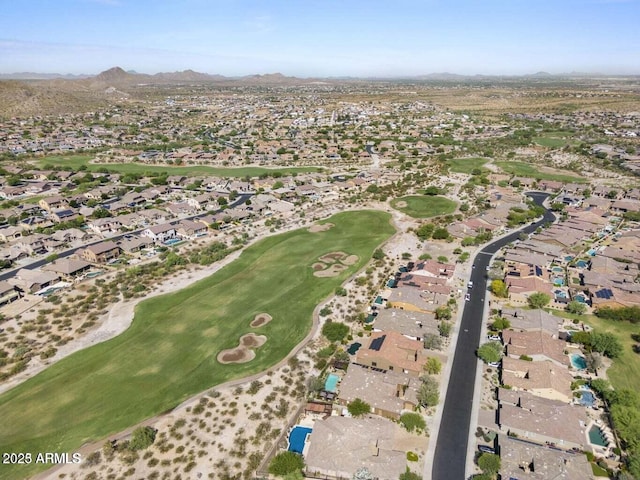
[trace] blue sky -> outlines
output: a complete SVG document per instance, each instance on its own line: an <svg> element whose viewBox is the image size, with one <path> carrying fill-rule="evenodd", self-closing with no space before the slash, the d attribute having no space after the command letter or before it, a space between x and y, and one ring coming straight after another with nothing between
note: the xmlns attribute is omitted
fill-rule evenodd
<svg viewBox="0 0 640 480"><path fill-rule="evenodd" d="M276 72L299 76L401 76L445 72L465 74L525 74L539 71L562 72L640 73L640 0L209 0L0 0L0 73L23 72L96 73L114 66L146 73L189 69L232 76Z"/></svg>

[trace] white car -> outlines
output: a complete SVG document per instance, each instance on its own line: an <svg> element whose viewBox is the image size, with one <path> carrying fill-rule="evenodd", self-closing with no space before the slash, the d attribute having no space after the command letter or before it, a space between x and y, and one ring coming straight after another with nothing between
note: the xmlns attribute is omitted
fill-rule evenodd
<svg viewBox="0 0 640 480"><path fill-rule="evenodd" d="M470 299L470 293L466 293L464 299L465 301L469 301Z"/></svg>
<svg viewBox="0 0 640 480"><path fill-rule="evenodd" d="M490 365L488 366L495 368L499 368L501 364L501 362L491 362L487 364Z"/></svg>

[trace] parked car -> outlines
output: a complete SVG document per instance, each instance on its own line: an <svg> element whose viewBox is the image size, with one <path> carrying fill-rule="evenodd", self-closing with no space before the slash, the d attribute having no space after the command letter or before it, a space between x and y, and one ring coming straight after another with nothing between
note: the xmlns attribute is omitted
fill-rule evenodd
<svg viewBox="0 0 640 480"><path fill-rule="evenodd" d="M481 452L486 453L495 454L495 449L489 446L485 445L478 445L478 450Z"/></svg>
<svg viewBox="0 0 640 480"><path fill-rule="evenodd" d="M469 301L470 299L470 293L466 293L464 299L465 301Z"/></svg>
<svg viewBox="0 0 640 480"><path fill-rule="evenodd" d="M501 362L491 362L487 364L490 365L488 366L495 368L499 368L501 364Z"/></svg>

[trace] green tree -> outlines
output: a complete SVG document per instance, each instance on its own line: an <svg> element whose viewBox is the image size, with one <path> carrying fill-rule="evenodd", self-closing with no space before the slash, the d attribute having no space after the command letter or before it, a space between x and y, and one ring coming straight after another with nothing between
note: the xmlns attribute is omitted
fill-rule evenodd
<svg viewBox="0 0 640 480"><path fill-rule="evenodd" d="M322 329L322 333L329 341L334 342L340 342L346 337L349 332L349 327L343 323L327 321Z"/></svg>
<svg viewBox="0 0 640 480"><path fill-rule="evenodd" d="M426 429L426 423L422 415L412 412L402 414L399 420L400 424L409 432L416 430L421 431Z"/></svg>
<svg viewBox="0 0 640 480"><path fill-rule="evenodd" d="M503 280L496 279L491 282L490 288L492 293L498 297L503 298L508 298L508 288Z"/></svg>
<svg viewBox="0 0 640 480"><path fill-rule="evenodd" d="M269 473L278 476L284 476L290 473L297 472L295 471L301 472L304 467L304 461L302 456L294 452L288 451L277 454L271 461L268 468Z"/></svg>
<svg viewBox="0 0 640 480"><path fill-rule="evenodd" d="M452 325L449 323L445 321L441 321L438 326L438 330L441 336L444 337L449 337L451 333L452 329Z"/></svg>
<svg viewBox="0 0 640 480"><path fill-rule="evenodd" d="M433 234L436 227L435 224L431 223L424 223L426 224L422 224L416 231L416 234L420 240L426 240L432 237Z"/></svg>
<svg viewBox="0 0 640 480"><path fill-rule="evenodd" d="M429 375L426 375L421 378L421 384L418 390L417 399L420 405L425 407L429 407L436 406L439 400L439 386L437 380L433 377Z"/></svg>
<svg viewBox="0 0 640 480"><path fill-rule="evenodd" d="M429 186L425 189L424 193L425 195L432 196L438 195L440 193L440 189L436 186Z"/></svg>
<svg viewBox="0 0 640 480"><path fill-rule="evenodd" d="M373 258L377 260L381 260L385 258L385 256L384 252L380 249L379 248L375 250L372 256Z"/></svg>
<svg viewBox="0 0 640 480"><path fill-rule="evenodd" d="M107 209L100 207L94 210L91 216L92 218L96 218L96 219L109 217L112 215L111 214Z"/></svg>
<svg viewBox="0 0 640 480"><path fill-rule="evenodd" d="M442 367L442 363L441 362L438 358L434 357L429 357L426 362L424 366L424 369L426 373L436 375L440 373Z"/></svg>
<svg viewBox="0 0 640 480"><path fill-rule="evenodd" d="M400 473L399 480L422 480L422 478L420 475L409 470L408 466L406 470L406 471L401 474Z"/></svg>
<svg viewBox="0 0 640 480"><path fill-rule="evenodd" d="M527 300L530 307L536 309L540 309L544 307L549 303L551 299L550 295L542 292L535 292L529 296Z"/></svg>
<svg viewBox="0 0 640 480"><path fill-rule="evenodd" d="M449 239L450 235L448 231L445 227L438 227L433 231L432 238L435 240L444 240Z"/></svg>
<svg viewBox="0 0 640 480"><path fill-rule="evenodd" d="M499 362L503 355L503 345L497 341L493 341L484 344L478 348L477 353L478 357L486 363L492 363Z"/></svg>
<svg viewBox="0 0 640 480"><path fill-rule="evenodd" d="M440 255L442 256L438 256L437 259L438 263L445 264L448 262L448 258L446 256Z"/></svg>
<svg viewBox="0 0 640 480"><path fill-rule="evenodd" d="M591 346L594 351L599 352L610 358L617 358L623 353L623 347L616 335L612 333L606 332L602 333L598 332L592 332L591 337Z"/></svg>
<svg viewBox="0 0 640 480"><path fill-rule="evenodd" d="M448 306L441 306L436 309L435 314L436 319L441 320L448 320L452 318L452 313Z"/></svg>
<svg viewBox="0 0 640 480"><path fill-rule="evenodd" d="M498 331L502 331L502 330L510 328L511 325L509 320L505 318L501 317L497 317L492 324L492 329Z"/></svg>
<svg viewBox="0 0 640 480"><path fill-rule="evenodd" d="M370 413L371 409L370 405L362 400L358 398L356 398L346 406L348 411L353 417L358 417Z"/></svg>
<svg viewBox="0 0 640 480"><path fill-rule="evenodd" d="M424 348L431 350L440 350L442 347L442 339L440 335L432 334L425 334L424 339Z"/></svg>
<svg viewBox="0 0 640 480"><path fill-rule="evenodd" d="M566 311L573 314L582 315L586 312L586 305L583 303L574 300L570 302L569 302L565 308Z"/></svg>
<svg viewBox="0 0 640 480"><path fill-rule="evenodd" d="M131 439L129 443L129 449L134 450L132 451L142 450L147 448L154 443L157 431L154 428L147 426L143 427L138 427L133 431Z"/></svg>
<svg viewBox="0 0 640 480"><path fill-rule="evenodd" d="M483 472L490 475L495 475L500 471L501 463L499 455L488 453L482 453L478 459L478 465Z"/></svg>

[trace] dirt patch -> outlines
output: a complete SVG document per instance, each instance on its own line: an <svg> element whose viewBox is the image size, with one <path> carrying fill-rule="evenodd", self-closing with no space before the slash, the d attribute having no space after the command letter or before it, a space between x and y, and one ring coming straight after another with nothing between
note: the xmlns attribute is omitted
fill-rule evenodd
<svg viewBox="0 0 640 480"><path fill-rule="evenodd" d="M254 328L260 327L270 322L272 319L271 315L270 315L266 313L261 313L257 315L256 315L254 319L250 324L251 327Z"/></svg>
<svg viewBox="0 0 640 480"><path fill-rule="evenodd" d="M395 203L395 208L406 208L408 205L406 201L399 201Z"/></svg>
<svg viewBox="0 0 640 480"><path fill-rule="evenodd" d="M266 336L249 333L240 337L238 346L232 349L223 350L218 354L217 359L221 364L238 363L245 363L250 361L255 357L255 353L252 349L262 346L266 342L267 338Z"/></svg>
<svg viewBox="0 0 640 480"><path fill-rule="evenodd" d="M355 255L350 255L345 258L341 261L346 265L353 265L357 263L359 259L359 257Z"/></svg>
<svg viewBox="0 0 640 480"><path fill-rule="evenodd" d="M339 264L334 264L323 270L314 272L314 276L321 277L334 277L338 275L347 268L345 265Z"/></svg>
<svg viewBox="0 0 640 480"><path fill-rule="evenodd" d="M315 224L309 227L308 230L311 233L316 233L326 231L335 226L331 223L326 223L324 224Z"/></svg>

